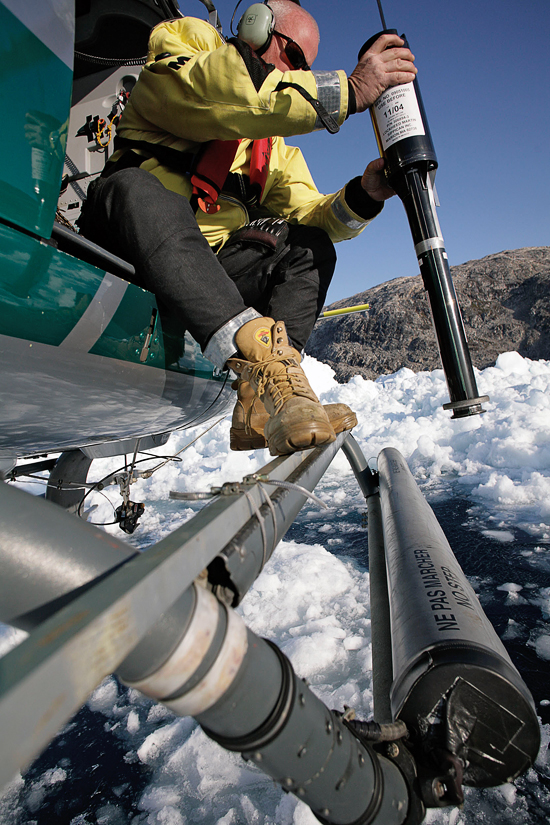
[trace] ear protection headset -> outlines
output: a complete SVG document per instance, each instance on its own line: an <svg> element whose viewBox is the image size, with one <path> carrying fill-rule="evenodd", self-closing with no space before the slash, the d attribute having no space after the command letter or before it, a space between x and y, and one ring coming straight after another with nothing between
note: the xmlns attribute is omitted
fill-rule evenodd
<svg viewBox="0 0 550 825"><path fill-rule="evenodd" d="M270 45L275 26L275 19L273 11L268 4L268 0L264 0L264 3L255 3L246 10L241 17L237 27L237 33L240 38L251 46L251 47L258 55L262 55L266 51ZM242 0L239 0L235 9L231 23L231 31L233 31L232 26L236 11ZM300 0L290 0L300 7Z"/></svg>
<svg viewBox="0 0 550 825"><path fill-rule="evenodd" d="M237 29L238 36L243 40L250 45L253 50L260 55L266 51L271 41L275 24L274 13L266 2L252 4L243 14L238 24Z"/></svg>

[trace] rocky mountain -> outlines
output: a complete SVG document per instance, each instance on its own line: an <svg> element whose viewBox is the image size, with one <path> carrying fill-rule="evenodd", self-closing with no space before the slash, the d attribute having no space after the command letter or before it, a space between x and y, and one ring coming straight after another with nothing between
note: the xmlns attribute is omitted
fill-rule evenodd
<svg viewBox="0 0 550 825"><path fill-rule="evenodd" d="M493 364L500 353L513 350L530 359L550 359L550 247L535 247L502 252L452 267L451 271L462 314L474 366L481 369ZM395 279L330 305L331 309L363 303L371 304L368 313L351 315L318 322L306 348L307 353L328 364L335 370L337 381L345 382L357 374L370 379L407 367L416 372L441 367L428 299L420 275Z"/></svg>

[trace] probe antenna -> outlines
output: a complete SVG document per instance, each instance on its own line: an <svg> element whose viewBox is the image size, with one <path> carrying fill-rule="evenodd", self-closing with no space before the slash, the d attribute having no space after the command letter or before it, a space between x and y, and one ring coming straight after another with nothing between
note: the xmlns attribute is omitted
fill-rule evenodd
<svg viewBox="0 0 550 825"><path fill-rule="evenodd" d="M377 0L377 3L381 21L383 29L386 29L387 27L382 7L381 0Z"/></svg>

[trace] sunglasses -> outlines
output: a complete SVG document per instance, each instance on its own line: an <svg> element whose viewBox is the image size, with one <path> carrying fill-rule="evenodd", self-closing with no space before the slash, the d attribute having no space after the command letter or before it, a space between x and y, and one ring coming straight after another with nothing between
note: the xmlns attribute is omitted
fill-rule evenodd
<svg viewBox="0 0 550 825"><path fill-rule="evenodd" d="M281 37L285 42L284 52L294 70L310 70L310 66L308 64L302 49L292 38L276 30L273 30L272 34Z"/></svg>

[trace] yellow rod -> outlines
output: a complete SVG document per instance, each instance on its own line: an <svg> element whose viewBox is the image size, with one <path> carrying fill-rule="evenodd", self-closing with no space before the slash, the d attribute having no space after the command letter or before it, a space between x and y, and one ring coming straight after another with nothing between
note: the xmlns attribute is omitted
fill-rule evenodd
<svg viewBox="0 0 550 825"><path fill-rule="evenodd" d="M346 307L338 309L323 311L320 316L322 318L327 318L336 316L340 315L349 314L355 312L361 312L369 309L370 305L368 303L350 307Z"/></svg>

